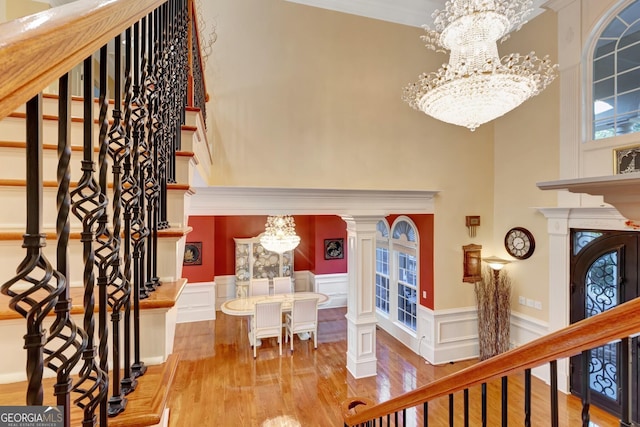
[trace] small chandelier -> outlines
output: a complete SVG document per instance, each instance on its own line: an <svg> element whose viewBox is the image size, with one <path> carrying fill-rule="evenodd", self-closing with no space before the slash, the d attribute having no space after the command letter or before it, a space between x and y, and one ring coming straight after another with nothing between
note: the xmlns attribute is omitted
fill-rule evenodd
<svg viewBox="0 0 640 427"><path fill-rule="evenodd" d="M447 0L444 10L436 10L433 14L435 30L425 27L427 34L420 37L428 48L440 52L450 51L449 63L443 65L438 71L420 75L418 82L405 87L402 98L412 107L444 122L466 127L473 131L479 126L503 115L546 88L556 77L558 65L552 65L547 55L541 59L532 52L526 55L511 54L500 59L497 48L497 42L506 40L510 32L519 30L526 22L524 18L531 10L532 0Z"/></svg>
<svg viewBox="0 0 640 427"><path fill-rule="evenodd" d="M265 231L261 237L260 242L263 247L271 252L282 253L292 250L297 247L300 242L300 237L295 234L295 223L293 217L288 215L279 215L277 216L268 216L265 226Z"/></svg>

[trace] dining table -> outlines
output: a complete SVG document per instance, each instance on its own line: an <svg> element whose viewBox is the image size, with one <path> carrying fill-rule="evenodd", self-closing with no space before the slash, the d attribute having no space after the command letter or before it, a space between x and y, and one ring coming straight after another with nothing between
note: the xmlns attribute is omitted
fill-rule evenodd
<svg viewBox="0 0 640 427"><path fill-rule="evenodd" d="M323 293L311 292L295 292L291 293L268 295L243 296L225 301L221 306L221 311L227 315L238 316L253 316L256 303L264 301L282 301L282 312L290 312L293 304L294 300L298 299L317 298L319 306L329 303L329 296ZM300 339L303 340L310 338L308 333L298 334ZM249 340L252 346L253 344L250 331L249 333ZM256 345L260 345L261 341L257 340Z"/></svg>

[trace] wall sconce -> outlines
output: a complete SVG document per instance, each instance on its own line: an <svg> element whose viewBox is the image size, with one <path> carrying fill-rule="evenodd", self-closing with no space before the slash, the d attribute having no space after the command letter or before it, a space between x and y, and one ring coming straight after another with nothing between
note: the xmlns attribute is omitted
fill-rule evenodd
<svg viewBox="0 0 640 427"><path fill-rule="evenodd" d="M499 271L507 264L511 262L508 260L502 259L498 257L493 256L491 257L483 258L483 261L486 262L493 271L494 280L497 285L499 278Z"/></svg>
<svg viewBox="0 0 640 427"><path fill-rule="evenodd" d="M466 225L468 229L469 235L471 237L475 237L476 235L476 229L480 224L480 216L467 216L465 217L466 221Z"/></svg>

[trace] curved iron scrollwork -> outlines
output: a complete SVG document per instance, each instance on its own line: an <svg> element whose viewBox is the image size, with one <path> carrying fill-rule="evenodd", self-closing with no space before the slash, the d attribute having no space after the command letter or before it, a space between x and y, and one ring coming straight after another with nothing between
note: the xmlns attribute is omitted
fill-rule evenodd
<svg viewBox="0 0 640 427"><path fill-rule="evenodd" d="M48 339L43 324L46 317L56 305L60 296L64 294L67 285L66 278L54 269L42 252L46 236L40 231L40 216L42 212L42 133L41 124L42 98L39 94L27 102L27 174L26 178L27 196L27 221L23 244L26 251L25 257L17 268L15 276L0 287L0 291L11 298L9 307L26 319L25 347L27 354L26 372L27 376L27 383L26 401L27 405L42 405L43 399L42 381L44 365L44 349Z"/></svg>
<svg viewBox="0 0 640 427"><path fill-rule="evenodd" d="M93 99L89 96L84 99L84 157L81 168L83 174L76 189L71 192L72 212L82 223L81 242L83 246L83 261L84 265L83 276L84 293L83 302L84 311L83 326L87 333L88 347L83 351L82 360L83 364L79 376L79 380L74 386L73 391L80 394L73 402L84 410L83 427L93 426L96 422L95 412L101 401L106 398L108 380L107 375L98 365L96 361L96 349L94 343L95 328L94 311L95 303L94 298L95 278L94 274L95 254L93 249L94 231L95 224L106 208L107 202L94 178L93 143L92 133L93 119ZM84 61L84 75L93 75L93 61L91 57ZM84 93L89 94L93 92L91 79L85 79L84 86Z"/></svg>

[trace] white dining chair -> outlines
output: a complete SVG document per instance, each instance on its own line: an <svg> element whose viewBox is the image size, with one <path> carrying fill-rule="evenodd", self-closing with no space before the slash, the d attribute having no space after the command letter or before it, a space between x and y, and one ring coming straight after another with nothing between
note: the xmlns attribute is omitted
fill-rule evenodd
<svg viewBox="0 0 640 427"><path fill-rule="evenodd" d="M250 280L249 289L249 296L269 295L269 278L258 278Z"/></svg>
<svg viewBox="0 0 640 427"><path fill-rule="evenodd" d="M274 294L285 294L292 293L292 286L291 277L288 276L284 277L274 277L273 280Z"/></svg>
<svg viewBox="0 0 640 427"><path fill-rule="evenodd" d="M257 356L257 340L262 338L277 337L279 348L279 354L282 355L282 301L260 301L255 303L254 308L254 314L252 320L251 335L252 339L254 360Z"/></svg>
<svg viewBox="0 0 640 427"><path fill-rule="evenodd" d="M307 333L313 334L314 344L314 348L317 348L317 341L318 311L317 306L318 302L317 298L307 298L303 299L294 299L292 304L291 313L287 313L285 325L286 330L285 335L285 343L290 337L291 341L290 348L293 353L293 338L294 334Z"/></svg>

